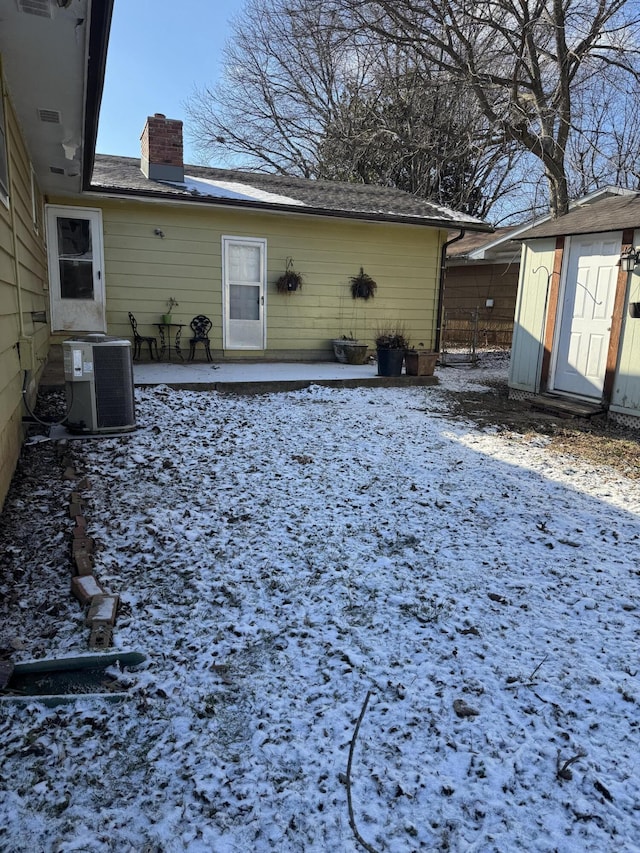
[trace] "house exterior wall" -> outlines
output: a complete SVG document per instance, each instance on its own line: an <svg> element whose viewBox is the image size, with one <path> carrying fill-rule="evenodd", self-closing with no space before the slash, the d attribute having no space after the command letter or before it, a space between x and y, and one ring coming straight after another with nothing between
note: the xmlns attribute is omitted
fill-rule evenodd
<svg viewBox="0 0 640 853"><path fill-rule="evenodd" d="M640 318L630 317L629 303L640 303L640 275L636 267L636 271L630 275L624 309L619 357L618 364L611 397L610 412L624 420L624 416L632 416L637 420L640 415ZM634 245L637 245L638 231L636 231Z"/></svg>
<svg viewBox="0 0 640 853"><path fill-rule="evenodd" d="M197 314L204 313L212 319L211 346L214 357L292 359L332 358L331 338L351 333L372 345L377 326L389 322L403 322L413 344L434 347L440 248L447 232L427 227L216 208L202 205L182 206L131 200L108 199L93 195L84 197L79 204L103 210L107 333L130 338L129 311L135 314L141 335L154 334L170 296L180 304L172 313L175 321L187 324ZM267 240L267 285L265 293L267 349L223 351L222 236L259 238ZM376 297L367 301L351 299L347 280L362 268L378 282ZM274 283L285 271L287 257L305 278L301 291L279 295ZM52 203L69 204L69 199L50 199Z"/></svg>
<svg viewBox="0 0 640 853"><path fill-rule="evenodd" d="M47 357L49 337L48 324L35 322L31 312L44 312L47 306L47 272L42 215L42 200L37 190L28 153L21 135L9 95L5 90L4 107L8 162L9 192L8 207L0 200L0 507L4 501L20 451L24 435L22 421L23 414L22 391L24 371L31 371L27 388L27 398L32 405L35 401L37 382Z"/></svg>
<svg viewBox="0 0 640 853"><path fill-rule="evenodd" d="M541 370L544 353L544 337L547 302L554 267L556 238L550 238L529 241L523 244L515 312L513 339L509 375L509 388L535 393L539 391Z"/></svg>

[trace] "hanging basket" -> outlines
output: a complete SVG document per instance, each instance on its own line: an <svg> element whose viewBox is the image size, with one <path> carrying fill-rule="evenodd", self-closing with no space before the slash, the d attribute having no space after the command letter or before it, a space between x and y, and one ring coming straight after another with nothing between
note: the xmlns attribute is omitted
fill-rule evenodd
<svg viewBox="0 0 640 853"><path fill-rule="evenodd" d="M351 293L353 299L362 299L367 300L374 297L377 288L377 284L375 280L365 272L361 266L360 271L357 275L350 278L349 282Z"/></svg>
<svg viewBox="0 0 640 853"><path fill-rule="evenodd" d="M287 258L286 263L286 269L284 274L277 279L276 284L276 288L279 293L290 293L302 289L303 279L303 275L293 269L293 258Z"/></svg>

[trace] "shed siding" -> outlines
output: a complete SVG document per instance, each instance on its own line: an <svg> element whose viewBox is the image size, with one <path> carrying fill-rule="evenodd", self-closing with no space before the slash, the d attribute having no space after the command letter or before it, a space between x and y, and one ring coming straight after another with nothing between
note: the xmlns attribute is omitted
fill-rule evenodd
<svg viewBox="0 0 640 853"><path fill-rule="evenodd" d="M539 391L540 373L544 348L544 331L546 319L547 297L554 265L556 238L548 238L523 243L515 316L513 340L510 364L509 379L510 387L531 392Z"/></svg>
<svg viewBox="0 0 640 853"><path fill-rule="evenodd" d="M413 343L433 347L435 335L440 247L447 233L427 227L207 208L153 204L132 200L113 200L91 197L83 203L103 210L108 334L129 337L128 311L135 313L142 334L153 334L169 297L173 296L180 304L172 313L177 322L188 323L195 314L206 313L212 320L211 349L222 355L222 236L262 238L267 239L267 286L266 290L267 344L264 357L295 358L330 357L330 339L350 332L372 345L376 327L386 321L403 322ZM361 266L378 282L376 297L368 301L351 299L347 279L358 273ZM274 283L284 271L287 257L293 258L294 268L304 276L303 290L290 294L278 294ZM230 352L235 357L243 355L241 351ZM247 352L253 358L261 353Z"/></svg>
<svg viewBox="0 0 640 853"><path fill-rule="evenodd" d="M23 407L22 400L23 370L31 370L31 380L27 387L29 402L34 403L38 377L46 361L49 339L48 326L33 323L32 311L45 311L47 282L46 261L41 216L42 206L40 197L35 200L38 220L34 225L32 213L31 178L31 164L9 97L5 101L5 118L10 184L9 208L0 202L0 508L6 496L20 451L23 438Z"/></svg>
<svg viewBox="0 0 640 853"><path fill-rule="evenodd" d="M640 318L632 318L629 314L629 302L640 302L640 275L636 272L629 277L629 284L624 309L620 351L617 371L612 394L610 409L619 413L640 416ZM637 245L638 235L636 230L634 245Z"/></svg>

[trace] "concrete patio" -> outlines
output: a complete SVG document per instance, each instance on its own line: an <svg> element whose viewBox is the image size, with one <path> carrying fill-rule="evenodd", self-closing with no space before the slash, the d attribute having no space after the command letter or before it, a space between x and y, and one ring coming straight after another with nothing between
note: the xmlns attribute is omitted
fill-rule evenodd
<svg viewBox="0 0 640 853"><path fill-rule="evenodd" d="M342 387L378 387L421 386L437 384L438 380L433 376L418 376L382 377L377 375L377 364L352 365L335 362L269 362L259 361L219 362L146 362L134 362L134 385L141 386L165 384L171 387L190 390L214 390L233 393L259 393L300 389L314 384ZM64 385L64 370L61 356L52 347L52 354L46 367L40 385L44 388Z"/></svg>

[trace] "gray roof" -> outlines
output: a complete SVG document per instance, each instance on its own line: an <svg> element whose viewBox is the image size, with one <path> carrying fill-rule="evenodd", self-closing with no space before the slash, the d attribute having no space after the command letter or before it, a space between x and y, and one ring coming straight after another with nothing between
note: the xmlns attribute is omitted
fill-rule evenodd
<svg viewBox="0 0 640 853"><path fill-rule="evenodd" d="M454 243L448 248L447 257L451 259L463 259L491 246L495 243L506 241L511 234L515 231L518 226L509 226L495 229L494 233L472 233L468 234L461 240ZM455 233L452 231L448 238L455 237Z"/></svg>
<svg viewBox="0 0 640 853"><path fill-rule="evenodd" d="M362 184L309 180L296 177L185 165L185 183L150 180L141 172L139 159L97 154L92 179L88 190L111 194L158 198L179 202L186 201L253 209L286 211L293 213L343 217L374 221L399 222L446 228L462 227L475 231L492 231L491 226L474 217L468 216L393 188Z"/></svg>
<svg viewBox="0 0 640 853"><path fill-rule="evenodd" d="M640 193L603 198L595 204L586 204L576 208L564 216L554 220L549 220L518 235L519 240L558 236L564 236L636 229L640 228Z"/></svg>

